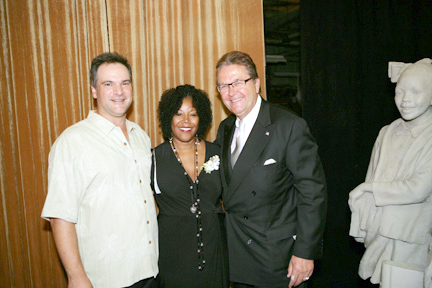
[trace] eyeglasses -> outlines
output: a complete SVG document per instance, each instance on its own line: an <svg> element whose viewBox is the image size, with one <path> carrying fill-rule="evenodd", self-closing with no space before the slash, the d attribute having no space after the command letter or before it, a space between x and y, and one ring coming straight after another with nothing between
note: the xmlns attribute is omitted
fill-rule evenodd
<svg viewBox="0 0 432 288"><path fill-rule="evenodd" d="M229 90L229 86L230 86L234 89L238 89L243 88L248 81L252 79L253 78L247 78L249 79L242 80L238 80L232 83L226 84L224 84L217 86L217 90L221 93L227 92Z"/></svg>

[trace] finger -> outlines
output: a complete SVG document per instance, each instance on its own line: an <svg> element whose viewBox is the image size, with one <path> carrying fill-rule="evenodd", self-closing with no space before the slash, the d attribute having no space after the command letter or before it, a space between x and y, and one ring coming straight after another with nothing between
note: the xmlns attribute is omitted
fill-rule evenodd
<svg viewBox="0 0 432 288"><path fill-rule="evenodd" d="M289 286L288 286L289 288L294 287L295 283L296 285L296 279L297 281L296 276L292 275L290 279Z"/></svg>
<svg viewBox="0 0 432 288"><path fill-rule="evenodd" d="M288 278L292 276L293 274L293 267L291 262L290 261L288 268L288 272L287 276Z"/></svg>
<svg viewBox="0 0 432 288"><path fill-rule="evenodd" d="M303 283L304 282L304 278L306 277L301 276L303 277L298 276L296 280L295 286L293 287L295 287Z"/></svg>
<svg viewBox="0 0 432 288"><path fill-rule="evenodd" d="M299 274L299 276L295 276L293 287L295 287L303 283L304 282L303 278L305 277L301 277Z"/></svg>

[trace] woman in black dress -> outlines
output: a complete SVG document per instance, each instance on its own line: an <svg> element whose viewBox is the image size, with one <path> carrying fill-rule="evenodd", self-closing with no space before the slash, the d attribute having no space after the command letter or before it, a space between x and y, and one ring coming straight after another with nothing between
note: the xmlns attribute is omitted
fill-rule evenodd
<svg viewBox="0 0 432 288"><path fill-rule="evenodd" d="M218 288L229 287L225 231L223 224L223 213L220 200L222 191L219 169L219 145L202 140L212 120L212 114L210 102L206 93L190 85L182 85L164 92L159 103L159 117L161 130L166 141L154 149L154 161L152 179L155 197L159 210L158 220L159 226L159 277L161 287L198 288Z"/></svg>

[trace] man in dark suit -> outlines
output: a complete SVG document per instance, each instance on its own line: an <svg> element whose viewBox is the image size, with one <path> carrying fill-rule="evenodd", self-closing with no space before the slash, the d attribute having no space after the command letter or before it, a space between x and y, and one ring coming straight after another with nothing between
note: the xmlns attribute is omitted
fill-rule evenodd
<svg viewBox="0 0 432 288"><path fill-rule="evenodd" d="M318 155L318 148L304 120L289 111L270 104L260 97L260 83L253 60L246 53L234 51L224 55L217 63L217 87L224 105L233 113L220 124L216 141L222 148L221 157L221 176L224 189L223 198L226 215L226 222L228 241L230 280L234 282L235 287L292 287L300 285L305 286L314 269L314 261L321 253L327 200L325 178L321 162Z"/></svg>

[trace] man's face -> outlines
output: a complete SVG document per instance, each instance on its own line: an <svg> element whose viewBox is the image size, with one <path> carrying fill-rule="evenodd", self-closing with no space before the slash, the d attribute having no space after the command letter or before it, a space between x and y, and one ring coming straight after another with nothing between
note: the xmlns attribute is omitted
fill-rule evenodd
<svg viewBox="0 0 432 288"><path fill-rule="evenodd" d="M109 120L115 124L116 120L126 117L126 113L132 102L132 85L128 69L122 63L105 63L100 65L97 71L97 87L91 87L93 98L97 99L97 113Z"/></svg>
<svg viewBox="0 0 432 288"><path fill-rule="evenodd" d="M398 81L395 91L395 103L402 117L411 127L421 123L426 117L425 115L432 112L432 84L428 76L426 70L415 68L403 72Z"/></svg>
<svg viewBox="0 0 432 288"><path fill-rule="evenodd" d="M235 88L230 85L227 91L222 91L220 94L223 102L226 107L240 119L244 119L251 111L256 103L259 91L260 83L259 78L247 81L243 87L239 88ZM244 65L231 65L224 66L218 71L217 80L218 85L230 84L238 81L239 80L245 80L250 79L250 77L245 66Z"/></svg>

